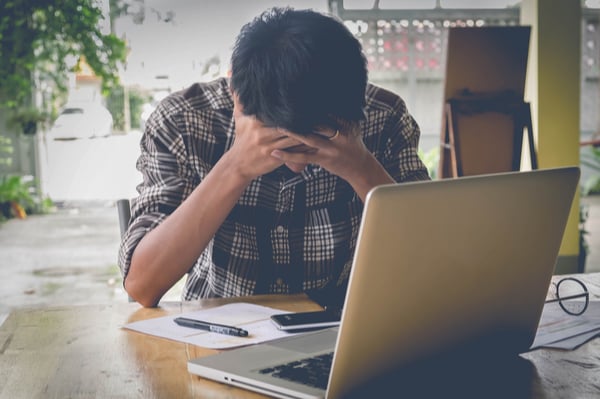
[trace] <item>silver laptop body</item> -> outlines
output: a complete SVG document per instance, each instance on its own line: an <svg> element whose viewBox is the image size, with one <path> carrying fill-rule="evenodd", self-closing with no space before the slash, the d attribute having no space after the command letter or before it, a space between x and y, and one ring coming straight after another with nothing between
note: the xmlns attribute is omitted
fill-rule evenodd
<svg viewBox="0 0 600 399"><path fill-rule="evenodd" d="M528 350L534 338L579 178L579 168L569 167L525 172L515 172L432 181L380 186L370 192L366 202L340 327L287 338L263 344L226 351L219 354L190 360L187 368L192 374L281 398L342 398L356 387L391 369L407 366L448 349L479 341L505 354L516 355ZM273 376L263 370L289 361L334 351L328 386L319 389Z"/></svg>

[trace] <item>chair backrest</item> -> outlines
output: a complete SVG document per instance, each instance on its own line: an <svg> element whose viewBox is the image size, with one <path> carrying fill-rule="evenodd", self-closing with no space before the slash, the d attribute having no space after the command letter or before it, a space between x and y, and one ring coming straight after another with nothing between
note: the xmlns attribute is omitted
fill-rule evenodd
<svg viewBox="0 0 600 399"><path fill-rule="evenodd" d="M124 235L129 225L131 215L130 206L130 201L127 199L119 199L116 203L118 213L120 230L121 238Z"/></svg>
<svg viewBox="0 0 600 399"><path fill-rule="evenodd" d="M127 199L119 199L116 203L117 210L118 214L120 231L121 237L123 237L128 228L131 216L130 201ZM129 302L134 302L133 298L128 295Z"/></svg>

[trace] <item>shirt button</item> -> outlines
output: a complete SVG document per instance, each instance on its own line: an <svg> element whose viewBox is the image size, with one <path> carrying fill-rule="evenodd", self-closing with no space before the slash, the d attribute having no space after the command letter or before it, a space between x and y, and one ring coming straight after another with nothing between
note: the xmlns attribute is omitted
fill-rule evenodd
<svg viewBox="0 0 600 399"><path fill-rule="evenodd" d="M277 234L278 233L283 233L284 231L284 227L280 225L276 227Z"/></svg>

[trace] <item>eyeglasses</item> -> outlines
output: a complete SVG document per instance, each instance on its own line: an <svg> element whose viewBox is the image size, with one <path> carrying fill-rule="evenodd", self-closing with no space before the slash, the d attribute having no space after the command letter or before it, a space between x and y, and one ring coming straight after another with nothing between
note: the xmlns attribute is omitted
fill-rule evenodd
<svg viewBox="0 0 600 399"><path fill-rule="evenodd" d="M587 288L583 282L573 277L566 277L561 279L556 283L551 284L556 287L553 294L556 298L545 301L545 303L551 303L558 302L561 308L568 314L577 316L583 314L587 309L589 302L589 293Z"/></svg>

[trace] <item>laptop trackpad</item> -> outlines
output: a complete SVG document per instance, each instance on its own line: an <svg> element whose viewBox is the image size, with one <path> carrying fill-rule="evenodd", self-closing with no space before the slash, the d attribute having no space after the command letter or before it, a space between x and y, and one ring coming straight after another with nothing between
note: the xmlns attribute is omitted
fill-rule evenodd
<svg viewBox="0 0 600 399"><path fill-rule="evenodd" d="M325 350L334 348L339 328L337 327L299 336L297 335L292 336L287 339L286 338L270 342L267 345L277 347L304 353L311 353L320 352Z"/></svg>

